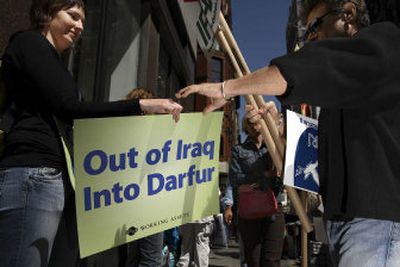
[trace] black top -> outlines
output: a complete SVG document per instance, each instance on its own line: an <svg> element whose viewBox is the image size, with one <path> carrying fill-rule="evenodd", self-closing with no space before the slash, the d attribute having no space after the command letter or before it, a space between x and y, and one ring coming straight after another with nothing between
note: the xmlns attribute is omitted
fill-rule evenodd
<svg viewBox="0 0 400 267"><path fill-rule="evenodd" d="M390 22L375 24L362 30L350 38L337 38L309 43L299 51L273 60L271 64L276 65L288 82L287 93L279 99L285 104L309 103L323 108L319 118L319 166L322 192L325 208L325 214L328 219L358 217L391 220L400 222L400 73L400 29Z"/></svg>
<svg viewBox="0 0 400 267"><path fill-rule="evenodd" d="M0 159L0 167L7 167L26 166L37 167L41 166L63 168L63 155L57 131L53 121L53 114L62 121L70 124L74 118L82 118L133 115L141 112L138 100L103 103L85 103L78 100L78 89L72 77L64 65L59 55L55 49L39 31L25 31L12 36L3 56L2 69L7 90L7 100L15 102L16 108L15 121L10 133L6 136L4 156Z"/></svg>

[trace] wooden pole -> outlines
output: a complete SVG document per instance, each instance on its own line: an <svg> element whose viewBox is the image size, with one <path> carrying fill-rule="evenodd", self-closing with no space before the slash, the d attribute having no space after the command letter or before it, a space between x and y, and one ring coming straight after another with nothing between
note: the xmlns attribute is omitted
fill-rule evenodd
<svg viewBox="0 0 400 267"><path fill-rule="evenodd" d="M303 226L301 226L301 267L307 267L308 265L308 232L306 231L305 230ZM307 200L308 193L304 191L302 193L301 191L302 199L303 206L307 212L308 209Z"/></svg>
<svg viewBox="0 0 400 267"><path fill-rule="evenodd" d="M265 121L261 120L261 133L263 137L265 143L268 149L272 159L275 165L278 170L282 170L283 166L282 158L277 150L275 143L269 131ZM242 77L243 74L224 35L224 33L220 28L217 32L217 38L220 44L228 55L231 60L233 66L238 77ZM253 96L254 95L245 95L245 99L247 103L257 108L257 104Z"/></svg>
<svg viewBox="0 0 400 267"><path fill-rule="evenodd" d="M238 59L240 65L242 70L245 75L250 74L251 72L241 52L235 39L232 34L228 25L221 11L219 17L219 22L224 32L229 45ZM282 158L284 157L284 143L279 133L279 131L275 124L274 120L269 112L265 112L263 117L267 124L269 130L274 140L278 150ZM264 107L265 103L263 97L259 95L253 95L254 98L259 108Z"/></svg>
<svg viewBox="0 0 400 267"><path fill-rule="evenodd" d="M277 131L279 137L274 139L271 134L272 131L268 129L277 128L270 113L266 120L261 120L261 132L274 164L279 171L283 171L283 152L279 152L276 144L280 144L282 140ZM222 13L220 13L220 26L217 32L217 36L219 43L228 55L230 59L238 77L242 77L243 73L235 57L230 45L225 36L229 36L233 45L237 47L236 52L243 60L242 66L245 65L244 69L250 73L247 65L235 41ZM301 203L301 201L295 189L291 187L286 186L287 192L290 199L304 229L307 233L312 231L312 225ZM254 96L249 95L245 97L247 103L258 109L258 105ZM260 105L261 101L259 101Z"/></svg>

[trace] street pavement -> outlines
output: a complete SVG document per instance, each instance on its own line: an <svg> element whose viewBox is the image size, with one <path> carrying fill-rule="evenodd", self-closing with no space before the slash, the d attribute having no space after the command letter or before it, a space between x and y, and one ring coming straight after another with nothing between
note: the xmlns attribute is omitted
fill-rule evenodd
<svg viewBox="0 0 400 267"><path fill-rule="evenodd" d="M240 267L239 252L239 247L237 243L232 240L230 240L228 248L212 248L210 253L209 260L209 267ZM300 266L296 260L281 260L281 267L293 267Z"/></svg>
<svg viewBox="0 0 400 267"><path fill-rule="evenodd" d="M209 266L212 267L239 267L240 265L239 254L239 247L237 243L235 242L229 242L229 247L227 248L212 248L210 253L209 260ZM234 240L229 240L232 241Z"/></svg>

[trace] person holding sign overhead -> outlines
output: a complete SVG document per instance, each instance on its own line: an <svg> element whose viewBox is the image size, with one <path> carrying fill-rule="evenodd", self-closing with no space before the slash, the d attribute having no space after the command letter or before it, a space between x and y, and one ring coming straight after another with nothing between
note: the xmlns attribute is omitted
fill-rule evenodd
<svg viewBox="0 0 400 267"><path fill-rule="evenodd" d="M400 110L398 105L400 97L400 77L398 73L400 66L400 29L392 22L381 22L370 25L365 2L361 0L305 0L304 18L307 28L304 39L307 43L298 51L272 60L270 65L243 77L219 83L209 83L188 86L177 93L177 97L186 97L191 94L198 93L211 98L211 103L204 111L209 112L222 106L232 97L237 95L254 94L277 95L284 105L305 103L322 107L319 119L318 143L321 192L324 202L326 226L331 251L338 266L400 266L400 214L398 210L400 203L400 170L398 162L400 157Z"/></svg>
<svg viewBox="0 0 400 267"><path fill-rule="evenodd" d="M72 77L62 62L61 56L82 34L85 21L84 2L80 0L33 0L30 12L32 29L14 34L11 38L2 59L2 70L7 92L7 103L15 104L14 120L10 132L6 135L4 153L0 161L0 258L1 266L47 266L64 205L64 194L71 195L66 174L63 150L55 120L71 126L73 119L80 118L123 116L145 113L170 113L175 121L179 120L179 115L183 107L170 99L158 99L128 100L105 103L86 103L79 100L77 87Z"/></svg>
<svg viewBox="0 0 400 267"><path fill-rule="evenodd" d="M261 214L261 212L248 218L249 214L241 214L244 207L247 211L254 207L245 206L249 203L265 206L271 203L254 200L255 203L251 202L241 203L248 194L254 198L253 192L260 194L265 194L272 193L274 197L278 195L282 187L282 183L273 169L272 160L268 153L267 149L263 143L261 134L255 130L246 117L242 119L242 129L247 134L247 138L243 143L235 145L232 150L232 157L229 170L229 182L232 186L233 204L236 205L238 212L238 223L240 235L243 242L244 255L246 262L249 267L255 267L262 266L266 267L273 266L280 266L284 237L285 223L283 214L278 210L270 214ZM232 213L228 211L232 205L227 206L224 213L225 220L229 225L232 220Z"/></svg>

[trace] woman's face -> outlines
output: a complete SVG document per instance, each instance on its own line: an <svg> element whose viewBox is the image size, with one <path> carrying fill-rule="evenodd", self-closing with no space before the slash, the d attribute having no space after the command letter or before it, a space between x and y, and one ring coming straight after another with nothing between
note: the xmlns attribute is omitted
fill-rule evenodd
<svg viewBox="0 0 400 267"><path fill-rule="evenodd" d="M255 129L251 123L248 123L245 128L245 131L249 137L255 140L256 139L260 136L260 132L259 132Z"/></svg>
<svg viewBox="0 0 400 267"><path fill-rule="evenodd" d="M85 19L84 10L78 6L74 6L67 9L61 10L55 14L52 18L49 23L45 28L43 32L46 37L59 53L61 53L66 49L70 47L80 36L84 28L84 23Z"/></svg>

